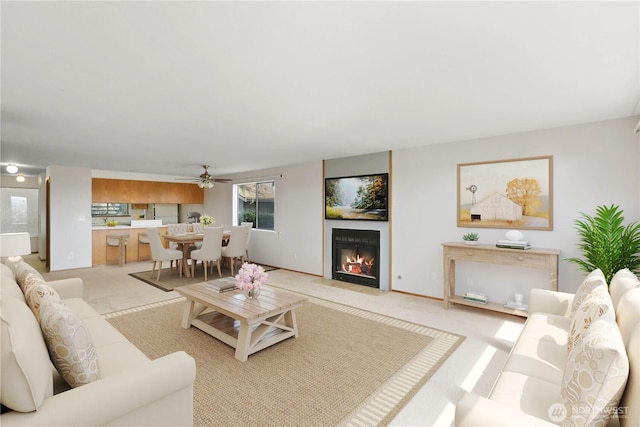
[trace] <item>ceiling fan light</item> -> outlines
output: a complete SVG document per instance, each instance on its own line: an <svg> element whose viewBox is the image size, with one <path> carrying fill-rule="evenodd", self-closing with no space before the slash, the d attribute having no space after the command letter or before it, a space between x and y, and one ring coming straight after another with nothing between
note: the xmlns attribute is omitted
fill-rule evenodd
<svg viewBox="0 0 640 427"><path fill-rule="evenodd" d="M7 164L6 170L7 172L12 174L18 172L18 167L14 164L9 164L8 166Z"/></svg>
<svg viewBox="0 0 640 427"><path fill-rule="evenodd" d="M16 181L19 182L24 182L25 180L25 176L22 174L18 174L17 178L16 176Z"/></svg>
<svg viewBox="0 0 640 427"><path fill-rule="evenodd" d="M201 181L196 184L201 188L204 188L204 184L205 186L204 182Z"/></svg>

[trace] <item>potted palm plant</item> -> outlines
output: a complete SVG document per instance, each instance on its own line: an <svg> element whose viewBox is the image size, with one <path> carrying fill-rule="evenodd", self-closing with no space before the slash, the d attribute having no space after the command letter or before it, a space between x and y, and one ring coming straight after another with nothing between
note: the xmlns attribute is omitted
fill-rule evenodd
<svg viewBox="0 0 640 427"><path fill-rule="evenodd" d="M578 265L581 271L590 272L599 268L603 273L608 284L616 272L621 269L627 268L637 274L640 270L640 224L635 222L623 226L624 221L623 210L619 206L613 205L609 206L597 206L596 215L592 216L582 213L580 218L574 222L580 238L579 248L584 258L571 257L565 261Z"/></svg>

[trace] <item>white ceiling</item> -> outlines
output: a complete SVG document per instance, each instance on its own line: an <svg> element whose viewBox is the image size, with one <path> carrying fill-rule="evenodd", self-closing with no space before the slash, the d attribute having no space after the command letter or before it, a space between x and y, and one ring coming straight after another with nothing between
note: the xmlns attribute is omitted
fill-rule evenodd
<svg viewBox="0 0 640 427"><path fill-rule="evenodd" d="M368 2L237 2L187 1L93 2L89 1L1 2L1 161L42 168L50 164L89 167L93 169L187 176L200 174L202 163L211 164L215 176L304 162L640 115L640 10L638 1L568 2Z"/></svg>

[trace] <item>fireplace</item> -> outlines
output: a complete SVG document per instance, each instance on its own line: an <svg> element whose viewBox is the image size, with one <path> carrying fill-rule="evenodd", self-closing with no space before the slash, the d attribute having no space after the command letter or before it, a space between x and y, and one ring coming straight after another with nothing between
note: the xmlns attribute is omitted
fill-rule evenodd
<svg viewBox="0 0 640 427"><path fill-rule="evenodd" d="M380 232L376 230L366 230L340 229L334 228L332 234L332 279L376 288L380 288L380 267L379 263L380 253Z"/></svg>

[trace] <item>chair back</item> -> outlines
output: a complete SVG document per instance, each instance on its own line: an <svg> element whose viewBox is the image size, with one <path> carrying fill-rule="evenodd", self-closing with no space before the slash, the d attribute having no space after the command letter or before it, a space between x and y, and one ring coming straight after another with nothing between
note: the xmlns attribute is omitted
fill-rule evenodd
<svg viewBox="0 0 640 427"><path fill-rule="evenodd" d="M232 226L229 241L229 243L226 247L225 252L225 256L230 257L237 257L244 256L245 254L248 236L249 236L250 228L245 226Z"/></svg>
<svg viewBox="0 0 640 427"><path fill-rule="evenodd" d="M175 224L167 224L167 234L169 235L186 234L187 230L187 224L185 223L179 223ZM178 246L176 242L170 242L169 244L169 248L172 249L177 249Z"/></svg>
<svg viewBox="0 0 640 427"><path fill-rule="evenodd" d="M241 226L249 228L248 236L247 237L246 241L245 250L247 250L248 252L251 234L251 230L253 227L253 222L243 222L242 221Z"/></svg>
<svg viewBox="0 0 640 427"><path fill-rule="evenodd" d="M149 242L151 254L152 259L156 260L165 249L161 242L159 233L158 228L152 227L147 228L147 234Z"/></svg>
<svg viewBox="0 0 640 427"><path fill-rule="evenodd" d="M204 230L204 234L202 246L199 252L199 258L201 259L214 261L220 258L222 249L223 227L206 227Z"/></svg>

